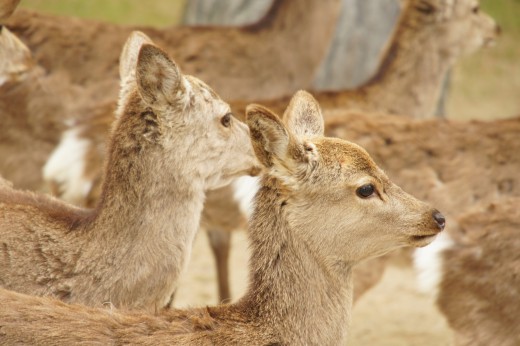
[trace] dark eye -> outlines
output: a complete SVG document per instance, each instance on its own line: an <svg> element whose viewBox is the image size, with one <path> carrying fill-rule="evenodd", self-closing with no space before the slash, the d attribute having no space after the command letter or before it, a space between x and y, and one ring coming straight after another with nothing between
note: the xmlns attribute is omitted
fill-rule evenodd
<svg viewBox="0 0 520 346"><path fill-rule="evenodd" d="M232 114L230 113L228 113L222 117L221 120L221 124L225 127L229 127L231 124L232 118Z"/></svg>
<svg viewBox="0 0 520 346"><path fill-rule="evenodd" d="M433 14L436 10L436 9L433 5L428 2L423 0L424 1L419 1L417 5L415 6L418 11L424 14L429 15Z"/></svg>
<svg viewBox="0 0 520 346"><path fill-rule="evenodd" d="M362 198L367 198L373 195L375 191L375 188L373 184L367 184L360 187L356 190L357 195Z"/></svg>
<svg viewBox="0 0 520 346"><path fill-rule="evenodd" d="M480 11L480 7L478 6L474 7L473 7L472 11L474 14L478 14Z"/></svg>

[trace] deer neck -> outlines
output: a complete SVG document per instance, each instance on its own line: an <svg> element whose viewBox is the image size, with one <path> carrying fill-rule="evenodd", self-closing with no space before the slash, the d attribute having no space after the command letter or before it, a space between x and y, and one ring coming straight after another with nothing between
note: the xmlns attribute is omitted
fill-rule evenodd
<svg viewBox="0 0 520 346"><path fill-rule="evenodd" d="M446 75L455 60L439 47L440 42L434 37L435 31L426 24L414 22L410 13L404 13L386 51L375 75L360 89L379 105L380 109L393 114L399 114L411 116L415 118L426 118L434 115Z"/></svg>
<svg viewBox="0 0 520 346"><path fill-rule="evenodd" d="M242 301L259 321L276 332L283 341L289 344L316 344L323 345L344 343L347 337L352 301L352 290L351 267L340 268L339 272L323 265L304 241L297 236L295 230L291 230L286 218L283 198L279 198L279 189L264 185L256 197L256 209L249 229L252 252L250 276L251 280L249 292Z"/></svg>
<svg viewBox="0 0 520 346"><path fill-rule="evenodd" d="M274 0L269 10L265 16L256 23L245 27L246 31L251 32L251 39L258 39L267 41L268 46L271 52L274 46L273 42L279 42L282 44L276 46L284 50L284 54L290 53L293 48L305 49L308 53L302 55L300 51L295 52L300 60L306 56L318 55L316 65L320 62L327 49L333 34L341 5L341 0L325 0L321 1L307 0Z"/></svg>
<svg viewBox="0 0 520 346"><path fill-rule="evenodd" d="M137 135L138 131L119 131L128 124L119 121L113 134L106 164L106 169L100 201L96 208L96 215L92 231L104 240L107 245L122 244L128 247L120 251L131 251L133 258L125 257L137 266L143 266L139 261L155 261L158 256L164 256L163 262L175 264L174 276L181 272L190 254L194 237L199 225L205 195L204 179L190 172L186 164L191 159L188 155L189 150L180 143L175 147L179 148L178 154L166 162L162 153L163 149L158 144L148 143ZM130 263L127 268L133 268ZM173 171L170 167L176 167Z"/></svg>

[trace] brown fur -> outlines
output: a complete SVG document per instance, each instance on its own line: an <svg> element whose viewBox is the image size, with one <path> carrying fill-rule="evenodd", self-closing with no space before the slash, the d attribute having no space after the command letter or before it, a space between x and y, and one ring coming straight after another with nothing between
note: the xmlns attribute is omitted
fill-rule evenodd
<svg viewBox="0 0 520 346"><path fill-rule="evenodd" d="M332 37L341 2L340 0L324 0L317 2L313 0L276 0L264 18L255 24L242 27L184 26L159 29L148 27L130 27L90 20L60 17L19 9L7 23L8 27L27 44L38 62L49 71L66 70L70 75L73 83L101 88L99 95L115 98L117 87L117 69L120 50L131 31L136 30L143 31L168 52L183 68L186 73L193 74L210 83L224 99L245 99L270 98L294 92L299 88L310 87L320 62L325 55ZM102 87L97 84L104 80L111 83Z"/></svg>
<svg viewBox="0 0 520 346"><path fill-rule="evenodd" d="M455 333L455 344L459 346L482 346L486 345L511 346L520 344L520 210L520 198L515 197L501 200L485 207L480 207L462 216L458 221L458 227L450 230L449 234L453 243L440 253L441 274L436 301L439 308Z"/></svg>
<svg viewBox="0 0 520 346"><path fill-rule="evenodd" d="M324 107L352 107L381 112L388 111L401 111L401 114L425 117L432 115L447 68L464 52L482 45L495 36L495 23L485 14L474 15L471 11L471 0L455 0L454 13L449 12L451 7L435 0L422 1L410 0L406 4L399 23L376 75L368 84L354 91L316 93L317 98ZM242 227L244 218L240 213L237 202L232 198L231 187L225 187L221 191L208 193L208 199L203 216L203 225L210 233L210 241L216 257L219 276L220 300L230 299L227 275L227 260L229 249L229 235L224 233ZM383 271L384 265L374 263L369 264L374 274L367 271L355 281L360 283L356 298L365 291L361 282L376 282L368 278L379 278ZM263 102L281 114L284 110L288 97ZM243 116L247 102L237 101L232 103L232 107L238 116ZM432 14L425 14L416 7L436 3L437 11ZM81 134L85 139L96 136L96 129L88 129L88 123ZM445 48L439 38L441 34L451 38ZM96 172L95 161L87 162L87 170ZM409 89L415 90L413 95ZM96 192L89 195L96 196Z"/></svg>
<svg viewBox="0 0 520 346"><path fill-rule="evenodd" d="M0 248L0 284L6 288L38 295L51 295L66 301L97 305L109 302L117 306L138 307L153 310L167 305L174 290L177 277L183 269L191 251L191 244L198 228L206 189L216 188L256 167L246 126L232 118L226 128L220 121L231 109L207 85L193 77L182 75L175 64L142 33L134 33L126 44L133 49L126 49L121 57L122 65L131 68L122 68L122 86L116 122L111 132L101 197L95 209L80 209L51 198L8 188L0 192L0 225L2 244Z"/></svg>
<svg viewBox="0 0 520 346"><path fill-rule="evenodd" d="M0 341L5 344L26 343L65 344L91 343L110 344L130 343L148 345L168 344L197 345L298 345L302 344L331 345L343 344L347 341L352 295L351 268L362 259L379 255L401 246L423 246L428 244L442 228L439 219L434 220L435 210L404 192L390 181L361 147L343 140L323 137L323 121L311 95L301 92L295 96L283 123L277 116L261 106L252 106L248 111L248 124L251 130L251 138L257 157L268 170L256 199L256 208L250 226L252 256L250 264L251 280L248 293L235 304L195 309L166 311L154 316L137 313L124 313L64 304L51 300L31 297L0 290L0 298L3 304L0 314ZM358 188L369 183L375 185L376 192L365 199L355 195Z"/></svg>
<svg viewBox="0 0 520 346"><path fill-rule="evenodd" d="M19 4L20 0L0 0L0 25L8 18L9 18Z"/></svg>

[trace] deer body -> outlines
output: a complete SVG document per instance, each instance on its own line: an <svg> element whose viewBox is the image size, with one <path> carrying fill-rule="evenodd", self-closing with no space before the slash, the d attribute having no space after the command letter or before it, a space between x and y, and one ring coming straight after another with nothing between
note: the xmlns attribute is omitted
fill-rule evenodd
<svg viewBox="0 0 520 346"><path fill-rule="evenodd" d="M434 115L447 72L457 60L483 47L490 45L497 37L500 31L499 27L491 17L480 11L477 0L406 0L401 15L394 32L383 53L377 70L368 81L356 89L335 91L317 91L313 93L324 109L338 108L370 112L404 115L416 118L430 118ZM275 110L281 112L289 100L288 96L280 98L259 101ZM235 97L236 102L231 103L236 114L243 114L246 104Z"/></svg>
<svg viewBox="0 0 520 346"><path fill-rule="evenodd" d="M204 200L204 190L228 183L231 178L245 174L255 166L246 126L231 118L228 106L205 84L193 77L183 76L173 62L143 34L134 33L128 41L122 54L120 67L122 83L118 117L112 131L101 197L96 207L91 210L79 209L50 198L3 187L0 197L0 228L4 245L0 250L0 274L2 286L23 292L40 295L51 295L67 301L95 305L111 303L117 306L157 309L167 305L175 288L176 280L190 254L192 241L198 228Z"/></svg>
<svg viewBox="0 0 520 346"><path fill-rule="evenodd" d="M37 299L0 290L0 296L4 304L0 314L0 342L72 343L84 342L115 343L209 345L247 344L254 345L279 344L311 344L330 345L347 342L352 296L351 270L354 265L365 258L378 256L401 246L424 246L431 242L444 226L444 219L440 213L404 192L390 181L361 147L346 141L323 137L323 121L318 105L309 94L299 91L292 100L282 122L275 114L260 106L251 106L248 110L248 122L255 154L267 171L256 198L250 229L252 255L250 264L251 280L248 292L238 303L198 309L166 311L156 316L133 313L127 314L67 305L51 300ZM79 322L82 326L81 331L71 329ZM40 322L46 326L45 331L37 327Z"/></svg>
<svg viewBox="0 0 520 346"><path fill-rule="evenodd" d="M97 82L105 80L111 83L104 91L114 98L116 94L117 63L120 49L131 30L143 31L162 47L190 74L195 74L212 85L216 91L226 99L240 99L269 98L291 93L300 88L310 86L320 62L327 52L341 4L341 0L327 0L318 2L310 0L275 0L269 12L258 23L242 27L186 26L158 29L147 27L129 27L95 21L52 16L25 10L18 10L7 23L8 27L27 44L39 63L46 69L53 72L63 69L69 73L73 83L100 87ZM220 71L227 71L227 78L223 79ZM266 82L276 80L275 84ZM99 95L103 96L103 89Z"/></svg>
<svg viewBox="0 0 520 346"><path fill-rule="evenodd" d="M457 226L444 235L443 239L438 239L428 248L422 249L414 254L415 265L419 275L419 282L422 288L433 296L437 305L453 330L456 346L479 345L492 345L511 346L520 344L520 317L518 313L520 305L520 245L519 236L520 228L519 197L505 198L488 205L483 204L460 217Z"/></svg>

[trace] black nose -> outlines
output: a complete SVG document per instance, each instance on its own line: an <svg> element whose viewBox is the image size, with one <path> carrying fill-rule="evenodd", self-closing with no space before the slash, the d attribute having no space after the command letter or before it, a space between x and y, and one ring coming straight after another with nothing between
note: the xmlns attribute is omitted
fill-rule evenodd
<svg viewBox="0 0 520 346"><path fill-rule="evenodd" d="M440 230L443 230L445 226L445 218L442 214L442 213L437 210L434 210L433 215L432 213L433 218L437 224Z"/></svg>
<svg viewBox="0 0 520 346"><path fill-rule="evenodd" d="M495 29L496 33L497 36L501 35L502 31L502 30L501 26L497 24Z"/></svg>

